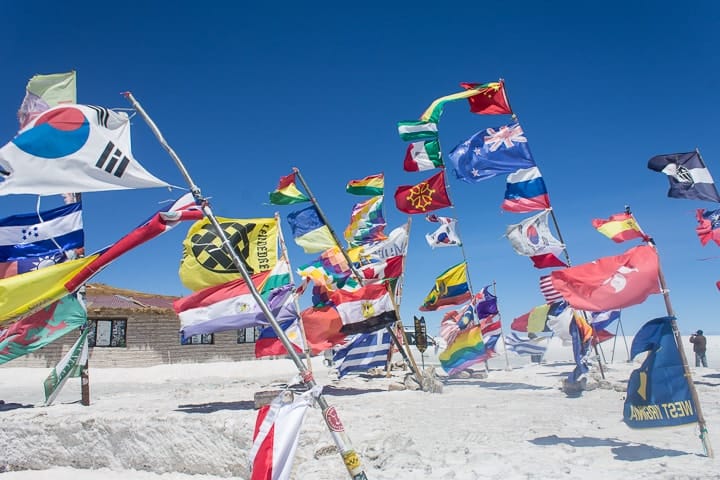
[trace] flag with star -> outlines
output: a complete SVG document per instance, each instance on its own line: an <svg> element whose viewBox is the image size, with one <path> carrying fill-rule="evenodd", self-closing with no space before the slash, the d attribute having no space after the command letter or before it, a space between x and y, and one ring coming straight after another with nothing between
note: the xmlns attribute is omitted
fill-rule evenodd
<svg viewBox="0 0 720 480"><path fill-rule="evenodd" d="M520 169L524 169L536 166L528 146L527 140L519 123L513 123L497 128L489 128L481 130L467 140L458 145L450 152L449 157L457 178L468 183L474 183L491 178L500 174L513 173Z"/></svg>
<svg viewBox="0 0 720 480"><path fill-rule="evenodd" d="M442 170L426 180L415 185L407 185L399 186L395 193L395 199L398 210L410 214L415 214L426 213L435 210L451 206L452 204L447 193L444 170Z"/></svg>

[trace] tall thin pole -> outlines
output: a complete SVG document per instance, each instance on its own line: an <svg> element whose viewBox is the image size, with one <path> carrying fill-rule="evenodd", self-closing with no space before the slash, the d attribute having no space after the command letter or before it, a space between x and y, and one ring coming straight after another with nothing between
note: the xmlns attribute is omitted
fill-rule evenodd
<svg viewBox="0 0 720 480"><path fill-rule="evenodd" d="M173 160L185 179L196 202L211 223L222 243L222 247L230 257L244 280L254 299L267 319L297 368L303 380L311 389L317 385L312 373L305 366L273 314L255 286L241 258L232 246L211 209L208 202L201 194L200 190L193 180L179 157L166 141L157 126L130 92L125 92L124 95L135 109L146 122L162 146ZM354 480L366 480L367 478L361 464L360 458L352 447L349 439L334 407L329 406L321 392L317 397L317 401L321 409L324 420L339 451L350 476Z"/></svg>
<svg viewBox="0 0 720 480"><path fill-rule="evenodd" d="M500 321L501 329L501 337L503 337L503 343L504 355L506 362L506 370L511 371L512 369L510 365L509 358L506 345L504 339L504 335L502 332L502 320L499 307L498 309L498 320ZM495 280L493 280L493 294L497 299L497 293L496 284Z"/></svg>
<svg viewBox="0 0 720 480"><path fill-rule="evenodd" d="M304 348L304 351L308 368L312 373L312 365L310 353L310 347L307 341L303 321L299 311L301 311L298 299L297 293L293 291L293 301L298 314L297 320L299 327ZM274 216L278 226L278 237L281 250L283 256L288 265L289 269L290 281L294 284L294 276L282 230L279 213L275 212Z"/></svg>
<svg viewBox="0 0 720 480"><path fill-rule="evenodd" d="M675 313L670 300L669 293L663 271L658 260L658 276L664 301L666 308L667 314L671 319L671 326L681 359L686 379L697 414L697 420L700 432L700 437L706 456L713 458L714 455L708 434L707 426L703 414L699 399L689 367L683 346L679 329L677 325ZM647 242L657 252L657 248L653 239L648 237Z"/></svg>

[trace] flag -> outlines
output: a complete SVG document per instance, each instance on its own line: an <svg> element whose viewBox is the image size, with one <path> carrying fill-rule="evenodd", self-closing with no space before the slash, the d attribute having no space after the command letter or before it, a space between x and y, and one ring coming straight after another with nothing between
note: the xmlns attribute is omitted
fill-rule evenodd
<svg viewBox="0 0 720 480"><path fill-rule="evenodd" d="M610 310L612 311L594 312L590 312L590 323L592 328L596 330L604 330L608 327L614 322L620 319L621 315L621 310Z"/></svg>
<svg viewBox="0 0 720 480"><path fill-rule="evenodd" d="M410 141L414 142L420 140L437 140L438 136L437 123L422 121L402 121L398 123L398 133L403 141Z"/></svg>
<svg viewBox="0 0 720 480"><path fill-rule="evenodd" d="M452 344L461 330L459 325L465 323L463 316L460 312L454 310L446 312L441 322L439 335L445 340L447 345ZM468 316L472 317L472 309L466 309L462 312L469 314Z"/></svg>
<svg viewBox="0 0 720 480"><path fill-rule="evenodd" d="M514 332L510 332L512 333L504 338L507 349L519 355L543 355L547 349L547 341L548 337L536 337L532 339L528 337L521 337Z"/></svg>
<svg viewBox="0 0 720 480"><path fill-rule="evenodd" d="M72 260L40 269L2 279L0 279L0 325L21 316L32 313L58 300L72 292L65 285L87 265L95 260L100 254L94 254L87 257Z"/></svg>
<svg viewBox="0 0 720 480"><path fill-rule="evenodd" d="M511 329L517 331L533 333L538 333L550 331L550 330L547 324L548 314L551 308L551 304L545 304L534 307L529 312L514 319L511 325Z"/></svg>
<svg viewBox="0 0 720 480"><path fill-rule="evenodd" d="M310 199L298 189L295 183L296 175L297 174L293 173L283 177L282 176L275 191L271 192L269 196L270 203L276 205L288 205L310 201Z"/></svg>
<svg viewBox="0 0 720 480"><path fill-rule="evenodd" d="M704 209L697 209L697 217L698 225L696 228L696 232L702 245L704 246L712 240L718 245L720 245L720 209L708 211Z"/></svg>
<svg viewBox="0 0 720 480"><path fill-rule="evenodd" d="M337 245L328 227L320 217L317 209L314 205L288 214L287 218L296 244L302 247L305 253L314 253L322 251Z"/></svg>
<svg viewBox="0 0 720 480"><path fill-rule="evenodd" d="M67 379L73 377L80 377L88 358L88 342L87 337L89 328L85 328L75 343L51 371L48 377L44 380L43 384L45 396L45 405L51 404L58 393L59 393Z"/></svg>
<svg viewBox="0 0 720 480"><path fill-rule="evenodd" d="M184 195L172 204L160 210L151 216L132 231L109 247L93 262L89 264L75 276L66 286L72 292L120 256L132 249L172 229L182 221L202 219L203 211L195 203L192 194L188 193Z"/></svg>
<svg viewBox="0 0 720 480"><path fill-rule="evenodd" d="M548 266L565 265L557 257L563 250L565 246L551 234L547 218L550 210L546 210L531 217L527 218L518 224L509 225L506 230L506 236L517 254L530 257L536 267L541 268Z"/></svg>
<svg viewBox="0 0 720 480"><path fill-rule="evenodd" d="M674 317L662 317L649 321L638 331L633 340L630 355L631 359L643 352L649 352L642 365L631 373L628 383L626 398L623 411L623 420L630 428L649 428L681 425L697 422L697 411L693 401L689 385L691 378L687 376L673 331L672 324Z"/></svg>
<svg viewBox="0 0 720 480"><path fill-rule="evenodd" d="M464 330L458 334L453 343L449 345L439 356L439 360L442 367L449 375L453 375L462 371L477 363L486 360L488 356L483 339L480 325L475 325Z"/></svg>
<svg viewBox="0 0 720 480"><path fill-rule="evenodd" d="M485 286L481 291L475 295L475 308L477 313L478 319L482 319L491 316L498 314L497 297L490 292L490 286Z"/></svg>
<svg viewBox="0 0 720 480"><path fill-rule="evenodd" d="M268 325L267 318L244 280L238 279L224 284L209 287L177 300L173 304L173 308L179 317L181 326L180 331L184 339L200 334L205 334ZM275 317L280 320L281 315L288 315L291 319L295 308L290 296L293 285L286 285L270 291L267 300L267 305ZM252 276L252 281L258 291L262 289L262 285L269 275L269 271Z"/></svg>
<svg viewBox="0 0 720 480"><path fill-rule="evenodd" d="M403 166L404 170L409 172L422 171L438 168L443 168L444 164L442 160L442 155L440 149L439 141L437 140L414 142L408 146L404 160Z"/></svg>
<svg viewBox="0 0 720 480"><path fill-rule="evenodd" d="M392 230L388 235L387 239L367 245L364 245L354 252L356 257L353 261L357 261L362 258L373 261L385 259L392 257L406 254L408 242L408 236L409 220L408 223Z"/></svg>
<svg viewBox="0 0 720 480"><path fill-rule="evenodd" d="M470 83L462 83L459 85L468 90L474 90L479 93L467 98L470 105L470 112L478 114L512 114L504 87L504 83L501 79L499 82L492 82L484 84Z"/></svg>
<svg viewBox="0 0 720 480"><path fill-rule="evenodd" d="M598 230L598 232L604 235L617 243L621 243L628 240L639 238L647 241L648 237L644 234L632 214L628 213L618 213L610 216L608 220L600 219L592 219L592 226Z"/></svg>
<svg viewBox="0 0 720 480"><path fill-rule="evenodd" d="M434 286L430 292L425 298L423 304L419 308L420 311L433 311L439 308L451 305L458 305L469 301L471 298L467 277L467 264L464 261L450 268L437 277Z"/></svg>
<svg viewBox="0 0 720 480"><path fill-rule="evenodd" d="M598 311L619 309L641 303L651 294L660 293L658 278L659 269L658 256L653 247L643 245L632 248L621 255L601 258L592 262L552 272L551 279L553 286L571 306L579 310Z"/></svg>
<svg viewBox="0 0 720 480"><path fill-rule="evenodd" d="M378 195L373 197L366 201L354 205L352 210L350 222L344 233L345 238L350 246L358 246L363 244L375 242L387 239L384 230L386 223L383 213L383 195Z"/></svg>
<svg viewBox="0 0 720 480"><path fill-rule="evenodd" d="M21 130L22 129L44 111L62 104L73 104L77 103L76 94L76 71L71 72L45 75L34 75L29 81L26 87L26 93L18 112L18 118Z"/></svg>
<svg viewBox="0 0 720 480"><path fill-rule="evenodd" d="M586 374L589 370L589 366L587 356L590 350L590 346L592 338L592 329L579 312L575 312L569 326L570 335L572 339L573 355L576 365L573 371L568 374L568 383L573 384L579 382L582 376Z"/></svg>
<svg viewBox="0 0 720 480"><path fill-rule="evenodd" d="M505 173L512 173L520 169L534 167L535 163L529 149L526 138L521 127L517 122L497 129L489 128L480 131L464 142L458 145L450 152L449 156L457 178L469 183L475 183Z"/></svg>
<svg viewBox="0 0 720 480"><path fill-rule="evenodd" d="M367 195L372 196L383 195L384 185L384 176L381 172L380 174L371 175L358 180L350 180L346 186L346 192L355 195Z"/></svg>
<svg viewBox="0 0 720 480"><path fill-rule="evenodd" d="M130 144L130 123L126 112L116 112L104 108L81 105L62 105L46 111L29 123L15 138L0 149L0 168L9 173L0 184L0 194L26 194L49 195L70 192L82 192L170 186L145 170L132 156Z"/></svg>
<svg viewBox="0 0 720 480"><path fill-rule="evenodd" d="M648 169L667 174L670 185L668 197L720 202L720 198L711 175L698 152L694 152L659 155L651 158L648 163Z"/></svg>
<svg viewBox="0 0 720 480"><path fill-rule="evenodd" d="M501 208L507 211L518 213L523 213L547 209L550 208L549 198L545 184L541 174L537 167L526 168L520 169L508 175L504 199Z"/></svg>
<svg viewBox="0 0 720 480"><path fill-rule="evenodd" d="M307 410L313 403L313 396L316 392L310 391L300 395L294 395L289 391L283 391L270 404L259 408L254 430L252 447L249 453L249 459L251 475L250 480L289 480L291 476L292 466L299 439L300 430Z"/></svg>
<svg viewBox="0 0 720 480"><path fill-rule="evenodd" d="M500 320L493 321L492 317L489 317L481 323L481 331L486 350L489 356L495 355L496 347L498 341L502 335L502 328Z"/></svg>
<svg viewBox="0 0 720 480"><path fill-rule="evenodd" d="M260 358L268 356L279 356L288 355L287 350L278 337L271 325L262 329L255 343L255 357ZM283 321L279 325L292 345L295 352L299 353L303 353L305 349L299 322L297 317ZM319 351L313 351L313 356L321 352Z"/></svg>
<svg viewBox="0 0 720 480"><path fill-rule="evenodd" d="M397 188L395 194L395 198L397 209L408 214L426 213L435 210L446 207L451 206L451 202L447 194L445 181L444 170L442 170L426 180L414 185L404 185Z"/></svg>
<svg viewBox="0 0 720 480"><path fill-rule="evenodd" d="M559 300L562 300L562 295L553 287L551 277L550 275L545 275L540 277L540 289L541 293L545 299L546 303L552 303Z"/></svg>
<svg viewBox="0 0 720 480"><path fill-rule="evenodd" d="M322 351L332 347L333 345L343 343L345 339L345 334L341 332L343 323L339 313L334 307L326 305L321 307L311 307L306 309L301 312L306 341L312 350Z"/></svg>
<svg viewBox="0 0 720 480"><path fill-rule="evenodd" d="M404 256L395 256L387 259L359 266L357 269L360 274L365 281L365 284L369 284L376 283L400 277L403 272L404 260Z"/></svg>
<svg viewBox="0 0 720 480"><path fill-rule="evenodd" d="M437 122L442 114L446 103L463 99L469 99L471 112L481 114L493 114L512 113L508 105L505 95L503 81L482 84L474 83L462 83L460 84L465 90L435 99L422 115L420 120Z"/></svg>
<svg viewBox="0 0 720 480"><path fill-rule="evenodd" d="M239 278L240 274L231 257L223 248L221 239L208 219L202 219L191 226L183 243L183 254L179 269L179 277L184 286L193 291L224 283ZM278 224L275 218L263 218L237 219L216 217L231 245L244 263L245 267L250 275L271 270L277 264Z"/></svg>
<svg viewBox="0 0 720 480"><path fill-rule="evenodd" d="M349 339L347 343L339 348L335 353L332 360L337 364L338 375L340 378L349 373L360 372L365 372L372 368L384 368L386 364L391 345L391 340L390 333L386 330L379 330L369 333L362 333Z"/></svg>
<svg viewBox="0 0 720 480"><path fill-rule="evenodd" d="M0 326L0 365L22 356L37 351L68 333L84 325L87 320L87 314L79 300L74 295L67 295L59 300L23 319L6 326Z"/></svg>
<svg viewBox="0 0 720 480"><path fill-rule="evenodd" d="M432 222L441 224L433 233L425 235L426 240L431 248L440 247L459 246L463 245L455 229L456 221L454 218L438 216L434 214L428 214L425 219Z"/></svg>
<svg viewBox="0 0 720 480"><path fill-rule="evenodd" d="M26 272L64 261L67 257L66 252L70 255L75 255L71 250L83 248L84 240L82 217L82 208L80 203L73 203L45 211L36 213L14 215L0 220L0 278Z"/></svg>
<svg viewBox="0 0 720 480"><path fill-rule="evenodd" d="M371 284L354 291L338 290L331 293L330 297L342 320L341 332L347 335L357 333L366 333L383 328L396 322L397 318L395 307L391 299L390 294L384 284Z"/></svg>
<svg viewBox="0 0 720 480"><path fill-rule="evenodd" d="M575 310L568 306L567 302L561 301L550 304L547 316L547 329L553 332L554 336L562 340L563 345L572 345L572 337L570 331L570 325L573 320Z"/></svg>

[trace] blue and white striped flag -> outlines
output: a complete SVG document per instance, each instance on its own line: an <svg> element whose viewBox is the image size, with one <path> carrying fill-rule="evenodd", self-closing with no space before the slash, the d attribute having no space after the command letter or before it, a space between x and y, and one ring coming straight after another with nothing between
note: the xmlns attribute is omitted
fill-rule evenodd
<svg viewBox="0 0 720 480"><path fill-rule="evenodd" d="M532 339L528 337L520 337L514 331L511 334L505 337L505 342L508 349L519 355L541 355L547 350L547 343L545 340L549 337L539 337Z"/></svg>
<svg viewBox="0 0 720 480"><path fill-rule="evenodd" d="M340 377L352 372L364 372L372 368L385 366L390 346L390 334L384 329L369 333L360 334L353 337L335 353L333 360L338 366L338 373Z"/></svg>

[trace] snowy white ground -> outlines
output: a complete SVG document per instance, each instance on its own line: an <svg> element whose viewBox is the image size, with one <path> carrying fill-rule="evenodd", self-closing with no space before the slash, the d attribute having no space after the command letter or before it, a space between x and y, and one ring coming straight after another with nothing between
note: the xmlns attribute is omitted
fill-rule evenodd
<svg viewBox="0 0 720 480"><path fill-rule="evenodd" d="M576 398L568 398L558 387L572 367L570 350L555 342L542 365L526 364L526 360L512 355L513 370L506 370L503 357L491 360L488 379L447 380L442 393L387 390L391 384L401 384L403 372L393 370L393 377L347 377L337 382L317 357L314 368L318 383L326 386L326 399L336 408L369 479L574 479L578 478L627 479L720 479L720 460L703 457L696 424L668 429L631 430L621 421L625 383L631 370L639 365L626 363L620 343L613 363L606 366L607 383ZM48 369L0 368L0 421L0 469L25 470L0 473L0 480L121 480L206 480L230 477L248 479L247 462L256 412L253 407L254 392L273 389L293 378L296 369L288 359L231 363L166 365L139 369L92 369L91 374L91 407L79 405L79 382L73 378L52 407L42 407L42 383ZM349 478L319 412L313 408L304 422L292 478L317 480ZM713 447L720 453L720 338L709 338L711 368L692 369ZM600 378L595 367L590 376Z"/></svg>

